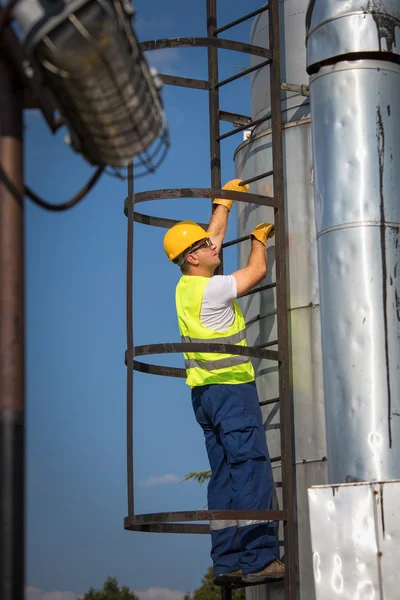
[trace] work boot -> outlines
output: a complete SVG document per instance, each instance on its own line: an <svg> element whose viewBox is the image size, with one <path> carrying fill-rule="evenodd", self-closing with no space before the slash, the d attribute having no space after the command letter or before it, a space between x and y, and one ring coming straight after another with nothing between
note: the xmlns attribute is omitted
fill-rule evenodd
<svg viewBox="0 0 400 600"><path fill-rule="evenodd" d="M228 572L216 575L214 578L214 584L220 586L231 584L239 584L242 579L242 570L238 570L233 572Z"/></svg>
<svg viewBox="0 0 400 600"><path fill-rule="evenodd" d="M271 581L277 581L283 579L285 575L285 566L280 560L276 559L267 565L263 570L256 572L244 574L241 581L248 583L265 583Z"/></svg>

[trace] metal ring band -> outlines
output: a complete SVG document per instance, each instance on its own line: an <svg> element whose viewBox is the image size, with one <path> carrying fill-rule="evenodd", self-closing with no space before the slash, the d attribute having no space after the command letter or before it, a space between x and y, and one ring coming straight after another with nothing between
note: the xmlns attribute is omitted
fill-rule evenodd
<svg viewBox="0 0 400 600"><path fill-rule="evenodd" d="M276 208L277 204L275 198L263 195L223 189L209 188L167 188L169 189L151 190L137 193L133 195L133 204L139 203L147 201L168 199L189 198L208 198L212 199L216 198L220 198ZM124 207L124 213L127 215L129 196L125 198Z"/></svg>
<svg viewBox="0 0 400 600"><path fill-rule="evenodd" d="M273 58L273 51L264 47L248 44L233 40L229 40L221 38L199 37L181 37L177 38L168 38L145 41L140 44L142 52L160 49L183 47L210 47L236 51L271 59Z"/></svg>
<svg viewBox="0 0 400 600"><path fill-rule="evenodd" d="M287 511L247 510L203 510L199 511L187 511L155 513L137 515L132 519L124 518L124 528L128 530L167 533L197 533L201 534L210 533L210 528L208 524L195 524L191 523L187 524L184 522L201 521L240 520L252 520L287 521Z"/></svg>
<svg viewBox="0 0 400 600"><path fill-rule="evenodd" d="M184 343L180 342L174 343L166 343L137 346L130 350L126 350L125 355L125 364L128 364L128 356L142 356L156 354L165 354L189 352L200 352L238 355L261 359L266 359L279 361L279 352L273 350L244 346L239 346L231 344L223 344L207 343L206 341L202 343ZM186 370L182 368L170 367L144 363L134 360L133 365L134 370L150 374L181 378L186 378Z"/></svg>

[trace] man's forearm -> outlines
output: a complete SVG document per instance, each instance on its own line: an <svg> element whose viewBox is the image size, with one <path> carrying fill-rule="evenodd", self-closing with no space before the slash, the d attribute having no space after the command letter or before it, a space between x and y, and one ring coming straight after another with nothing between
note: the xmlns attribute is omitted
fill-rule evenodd
<svg viewBox="0 0 400 600"><path fill-rule="evenodd" d="M223 239L225 235L227 227L227 223L229 214L228 208L222 205L215 205L215 208L211 217L209 224L208 231L214 232L215 236Z"/></svg>
<svg viewBox="0 0 400 600"><path fill-rule="evenodd" d="M260 272L264 272L264 277L267 271L267 258L266 249L263 243L253 237L252 236L251 243L251 250L248 261L248 267L254 268L260 270Z"/></svg>

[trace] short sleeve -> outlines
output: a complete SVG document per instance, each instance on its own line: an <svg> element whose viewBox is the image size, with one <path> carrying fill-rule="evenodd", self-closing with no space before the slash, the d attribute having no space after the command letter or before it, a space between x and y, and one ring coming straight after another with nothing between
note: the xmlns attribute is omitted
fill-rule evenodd
<svg viewBox="0 0 400 600"><path fill-rule="evenodd" d="M231 305L232 301L237 298L237 286L235 277L232 275L225 276L221 275L216 275L211 278L205 289L203 297L210 305L221 306Z"/></svg>

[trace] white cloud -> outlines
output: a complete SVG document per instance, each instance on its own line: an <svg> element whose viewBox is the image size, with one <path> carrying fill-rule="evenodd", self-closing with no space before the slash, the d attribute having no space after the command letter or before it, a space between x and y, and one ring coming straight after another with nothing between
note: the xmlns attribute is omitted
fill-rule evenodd
<svg viewBox="0 0 400 600"><path fill-rule="evenodd" d="M78 600L78 596L72 592L68 591L63 592L59 591L46 592L33 587L25 587L25 600Z"/></svg>
<svg viewBox="0 0 400 600"><path fill-rule="evenodd" d="M154 587L150 587L146 590L133 590L140 600L183 600L184 592L167 588ZM33 587L27 587L25 590L25 600L79 600L78 596L71 592L63 592L59 591L45 592Z"/></svg>
<svg viewBox="0 0 400 600"><path fill-rule="evenodd" d="M160 485L180 483L180 479L177 475L173 474L166 474L161 476L151 476L144 481L142 485L145 486L156 486Z"/></svg>
<svg viewBox="0 0 400 600"><path fill-rule="evenodd" d="M184 63L184 59L180 49L178 48L169 48L167 49L160 49L148 51L145 54L146 59L150 65L156 68L158 72L171 75L179 75L179 68Z"/></svg>
<svg viewBox="0 0 400 600"><path fill-rule="evenodd" d="M174 590L167 588L151 587L144 591L134 590L135 594L139 597L140 600L182 600L184 596L184 592L178 590Z"/></svg>

